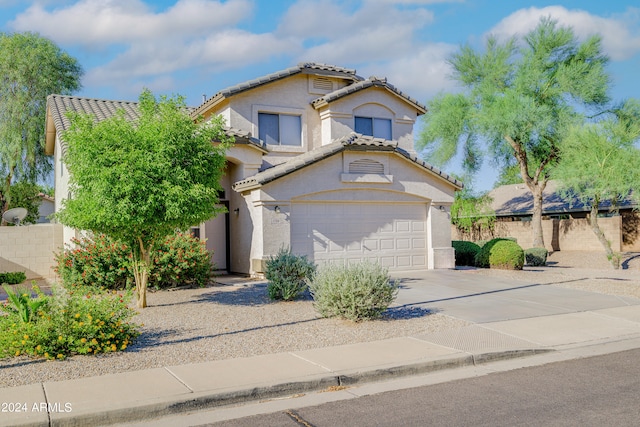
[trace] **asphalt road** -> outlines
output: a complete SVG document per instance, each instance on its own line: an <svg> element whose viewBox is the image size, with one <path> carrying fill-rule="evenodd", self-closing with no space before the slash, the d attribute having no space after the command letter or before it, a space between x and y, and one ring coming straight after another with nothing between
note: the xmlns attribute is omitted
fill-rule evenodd
<svg viewBox="0 0 640 427"><path fill-rule="evenodd" d="M302 408L295 408L270 414L260 415L204 425L220 427L261 426L305 427L365 426L502 426L640 426L640 407L638 400L640 393L640 348L607 355L561 362L428 386L400 390Z"/></svg>

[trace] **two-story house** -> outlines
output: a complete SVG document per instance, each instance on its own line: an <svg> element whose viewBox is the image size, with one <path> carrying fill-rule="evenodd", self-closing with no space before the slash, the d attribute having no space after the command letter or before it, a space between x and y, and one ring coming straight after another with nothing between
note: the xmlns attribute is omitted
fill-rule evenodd
<svg viewBox="0 0 640 427"><path fill-rule="evenodd" d="M201 238L206 238L217 269L254 275L263 274L265 261L282 247L290 247L294 253L307 255L317 263L372 260L397 271L454 267L454 254L451 244L449 210L456 190L463 188L461 183L419 159L413 149L413 125L426 108L381 78L364 79L351 69L315 63L302 63L296 66L224 89L205 101L192 111L193 117L223 115L236 144L229 149L220 202L229 212L196 227ZM130 119L137 118L137 103L99 100L53 95L48 100L46 148L48 153L55 156L56 186L56 203L68 196L68 173L60 159L65 149L63 133L70 125L65 112L72 110L94 114L100 120L123 108ZM75 231L65 230L65 241L69 241Z"/></svg>

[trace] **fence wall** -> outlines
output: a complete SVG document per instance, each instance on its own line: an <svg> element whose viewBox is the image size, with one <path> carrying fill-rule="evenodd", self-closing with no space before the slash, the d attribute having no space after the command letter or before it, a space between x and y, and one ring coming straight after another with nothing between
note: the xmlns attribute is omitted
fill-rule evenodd
<svg viewBox="0 0 640 427"><path fill-rule="evenodd" d="M542 221L543 235L546 248L550 251L558 251L562 250L573 251L600 251L604 249L591 229L587 219L568 219L564 220L552 219ZM466 236L458 232L456 228L452 225L452 240L486 240L496 237L514 237L522 248L527 249L533 246L532 230L530 221L518 221L508 222L500 221L495 223L494 233L485 233L479 236ZM627 244L623 249L622 238L622 216L611 217L598 219L598 224L611 244L614 251L632 251Z"/></svg>
<svg viewBox="0 0 640 427"><path fill-rule="evenodd" d="M0 227L0 257L17 264L38 274L48 280L55 280L54 270L55 260L54 253L60 251L63 246L63 226L59 224L36 224L32 225L15 227L9 226Z"/></svg>

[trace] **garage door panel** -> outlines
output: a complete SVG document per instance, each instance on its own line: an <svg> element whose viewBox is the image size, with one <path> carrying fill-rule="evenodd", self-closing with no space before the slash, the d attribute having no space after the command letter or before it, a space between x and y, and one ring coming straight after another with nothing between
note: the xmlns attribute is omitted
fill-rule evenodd
<svg viewBox="0 0 640 427"><path fill-rule="evenodd" d="M427 264L426 205L417 204L329 203L293 203L291 211L291 247L294 252L307 255L318 263L335 262L343 264L371 259L390 269L425 269Z"/></svg>
<svg viewBox="0 0 640 427"><path fill-rule="evenodd" d="M370 239L365 239L363 243L363 247L365 250L372 251L377 251L379 250L378 245L378 240Z"/></svg>

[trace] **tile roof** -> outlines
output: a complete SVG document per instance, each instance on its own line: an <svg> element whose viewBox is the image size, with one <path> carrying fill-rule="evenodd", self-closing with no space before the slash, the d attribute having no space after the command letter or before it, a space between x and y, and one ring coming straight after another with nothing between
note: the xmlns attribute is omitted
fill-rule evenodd
<svg viewBox="0 0 640 427"><path fill-rule="evenodd" d="M323 96L317 99L312 102L313 107L317 109L331 102L351 94L370 87L378 87L383 88L411 104L423 114L427 111L426 106L420 103L416 100L405 94L394 86L388 83L386 78L380 78L373 76L367 79L360 81L337 90Z"/></svg>
<svg viewBox="0 0 640 427"><path fill-rule="evenodd" d="M70 121L67 116L67 112L73 111L74 112L91 114L99 121L106 119L115 115L118 110L124 110L126 119L135 120L139 119L138 103L129 101L117 101L87 98L54 94L47 97L47 115L45 123L46 133L46 153L52 155L55 142L55 133L61 133L69 129L71 125ZM63 143L62 152L66 152L66 147Z"/></svg>
<svg viewBox="0 0 640 427"><path fill-rule="evenodd" d="M522 184L513 184L500 186L490 191L488 195L493 199L491 206L498 217L506 216L531 215L533 211L533 195L523 182ZM563 197L560 191L558 182L553 180L548 182L543 194L543 215L577 212L584 212L590 210L590 204L585 204L577 198ZM618 203L618 208L631 208L637 205L629 198ZM608 200L600 204L600 210L608 210L612 207Z"/></svg>
<svg viewBox="0 0 640 427"><path fill-rule="evenodd" d="M47 97L47 109L48 113L46 118L47 140L47 154L53 154L53 144L55 144L55 133L61 133L69 129L71 125L66 113L70 111L93 115L97 121L102 121L115 115L118 110L124 110L125 118L131 121L137 120L140 116L137 102L125 101L116 101L60 95L51 95ZM266 147L257 138L253 138L249 132L245 132L238 129L225 127L225 130L228 135L234 138L236 144L246 144L257 148L266 153ZM66 144L63 143L61 148L64 155L66 149ZM51 150L48 149L51 142ZM193 109L187 108L190 112Z"/></svg>
<svg viewBox="0 0 640 427"><path fill-rule="evenodd" d="M124 110L126 119L135 120L139 119L138 103L129 101L117 101L77 97L73 96L57 95L56 94L47 96L47 109L51 112L51 117L54 121L58 130L67 130L70 126L70 122L66 115L67 112L71 111L90 114L96 117L97 121L106 119L115 115L118 110Z"/></svg>
<svg viewBox="0 0 640 427"><path fill-rule="evenodd" d="M224 89L218 92L194 110L194 114L201 114L211 105L223 99L253 88L297 74L302 73L308 73L328 76L339 77L354 81L359 81L364 79L356 74L356 70L332 65L317 63L300 63L295 66L244 82L238 84Z"/></svg>
<svg viewBox="0 0 640 427"><path fill-rule="evenodd" d="M254 189L310 165L329 157L343 150L384 151L394 152L402 156L431 173L436 175L461 189L463 184L440 170L398 147L398 142L352 133L346 136L336 140L332 143L297 156L281 164L272 167L245 179L237 182L233 186L235 191L244 191Z"/></svg>

